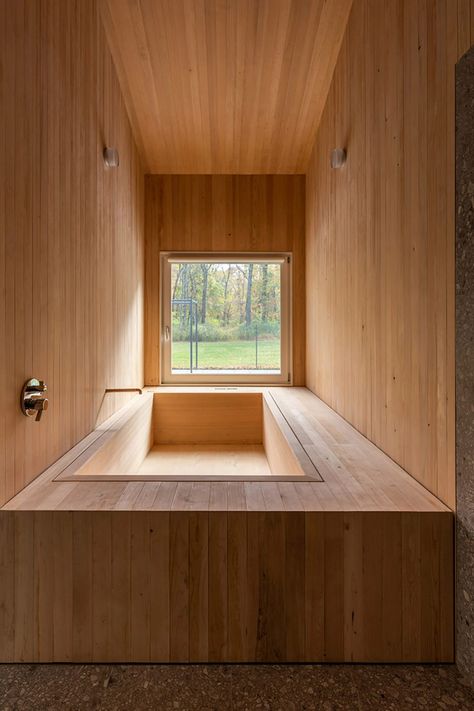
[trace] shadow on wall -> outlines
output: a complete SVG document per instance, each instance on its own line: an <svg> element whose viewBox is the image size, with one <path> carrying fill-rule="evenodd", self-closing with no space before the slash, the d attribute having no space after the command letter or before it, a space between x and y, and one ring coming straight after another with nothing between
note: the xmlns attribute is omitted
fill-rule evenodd
<svg viewBox="0 0 474 711"><path fill-rule="evenodd" d="M136 376L137 368L127 367L127 358L133 353L141 350L137 344L143 343L143 284L137 284L133 297L128 304L124 302L121 308L127 310L126 316L123 320L121 329L112 329L110 333L110 348L112 363L101 362L102 372L101 382L107 383L107 388L143 388L143 370L139 367L140 374ZM107 393L105 387L102 396L97 405L96 428L115 412L136 396L137 392ZM120 373L128 373L128 379L123 381L120 377ZM99 361L99 352L97 356Z"/></svg>

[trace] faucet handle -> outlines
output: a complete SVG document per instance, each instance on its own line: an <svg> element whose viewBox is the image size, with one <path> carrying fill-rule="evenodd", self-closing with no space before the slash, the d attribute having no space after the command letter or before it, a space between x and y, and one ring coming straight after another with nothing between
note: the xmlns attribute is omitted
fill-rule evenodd
<svg viewBox="0 0 474 711"><path fill-rule="evenodd" d="M40 422L43 412L48 409L49 402L47 398L39 398L35 400L34 405L32 409L36 410L37 413L35 419L36 422Z"/></svg>
<svg viewBox="0 0 474 711"><path fill-rule="evenodd" d="M24 404L26 410L30 416L35 416L35 421L40 421L43 412L48 409L49 402L47 398L41 397L34 395L25 399Z"/></svg>
<svg viewBox="0 0 474 711"><path fill-rule="evenodd" d="M47 391L47 386L44 381L32 378L24 383L21 394L20 403L23 414L28 417L35 417L35 421L39 422L41 420L43 412L48 408L48 399L42 395Z"/></svg>

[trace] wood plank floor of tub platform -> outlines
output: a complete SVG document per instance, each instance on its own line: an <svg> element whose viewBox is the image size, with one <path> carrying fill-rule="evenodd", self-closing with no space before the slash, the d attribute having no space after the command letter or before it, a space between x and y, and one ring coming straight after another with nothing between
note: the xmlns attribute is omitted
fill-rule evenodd
<svg viewBox="0 0 474 711"><path fill-rule="evenodd" d="M448 508L392 460L308 390L304 388L272 388L267 391L278 407L300 443L321 474L323 481L283 482L245 482L240 503L235 503L235 485L226 481L213 482L209 499L199 499L202 511L236 510L259 511L273 510L311 512L389 511L398 512L448 512ZM44 473L4 506L6 510L170 510L186 498L180 495L187 490L188 482L144 482L143 486L128 486L128 481L52 481L57 474L57 464ZM193 394L210 392L211 388L193 389ZM173 393L187 389L172 388ZM81 442L77 447L82 451Z"/></svg>

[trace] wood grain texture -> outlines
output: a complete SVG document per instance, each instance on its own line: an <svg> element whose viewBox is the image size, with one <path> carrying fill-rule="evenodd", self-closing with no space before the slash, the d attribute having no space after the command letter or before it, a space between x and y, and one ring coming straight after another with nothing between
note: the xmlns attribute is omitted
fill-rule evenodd
<svg viewBox="0 0 474 711"><path fill-rule="evenodd" d="M114 420L115 424L107 429L99 439L81 455L74 460L74 471L80 475L87 475L98 472L105 474L110 473L126 473L138 470L153 444L153 422L152 418L153 396L147 395L137 397L135 402L131 402L125 415ZM109 421L108 419L101 427L106 427Z"/></svg>
<svg viewBox="0 0 474 711"><path fill-rule="evenodd" d="M267 458L272 471L275 474L300 476L305 473L318 479L319 475L300 442L280 411L274 404L273 399L265 397L263 401L263 441Z"/></svg>
<svg viewBox="0 0 474 711"><path fill-rule="evenodd" d="M137 142L148 173L213 174L300 173L305 171L325 102L352 0L313 0L309 2L298 0L204 0L102 0L102 13Z"/></svg>
<svg viewBox="0 0 474 711"><path fill-rule="evenodd" d="M235 512L208 512L188 510L177 512L0 512L0 567L0 661L5 662L114 662L145 661L276 662L280 661L447 662L453 661L452 550L453 518L451 513Z"/></svg>
<svg viewBox="0 0 474 711"><path fill-rule="evenodd" d="M263 477L271 478L272 472L268 463L265 450L262 444L160 444L153 447L137 471L144 481L148 475L160 480L160 476L165 480L171 476L175 479L184 481L219 480L230 481L234 479L238 481L248 478Z"/></svg>
<svg viewBox="0 0 474 711"><path fill-rule="evenodd" d="M320 475L304 445L312 439L302 430L300 417L296 418L285 404L280 408L271 392L261 388L222 392L212 387L195 389L183 387L174 389L160 388L141 394L96 428L93 433L45 471L41 478L43 482L74 481L154 481L173 479L186 481L221 480L238 481L263 479L284 481L321 480ZM141 496L142 486L136 483L125 487L118 504L120 509L127 509L135 498ZM107 500L106 486L100 496Z"/></svg>
<svg viewBox="0 0 474 711"><path fill-rule="evenodd" d="M60 461L14 498L0 512L0 661L183 662L453 661L453 514L449 509L306 388L272 388L267 392L323 475L324 482L95 481L89 482L52 481ZM72 461L86 446L83 442L67 455ZM135 398L143 410L150 409L146 395ZM95 445L94 432L85 439Z"/></svg>
<svg viewBox="0 0 474 711"><path fill-rule="evenodd" d="M379 449L308 390L303 388L271 388L264 394L267 404L272 401L283 419L291 425L293 441L288 431L283 431L286 446L291 446L303 471L309 458L324 481L294 481L294 471L283 481L226 481L212 482L193 479L193 472L189 473L186 481L144 481L149 475L139 475L142 481L133 480L134 474L88 474L79 480L71 481L75 471L86 464L89 445L92 458L100 449L100 441L95 432L91 434L4 506L5 510L132 510L165 510L182 511L187 509L210 511L306 511L448 512L447 507ZM120 411L98 429L105 438L109 430L103 431L111 421L112 431L116 422L128 416ZM131 402L127 407L133 421L146 431L139 413ZM136 396L143 409L149 411L146 399L148 395ZM135 457L133 440L126 458ZM206 389L181 388L183 393L201 391ZM168 394L167 389L154 389L160 399L162 390ZM60 471L67 480L57 481ZM270 463L276 468L275 458L270 455ZM126 449L121 441L119 449ZM107 437L105 447L110 445Z"/></svg>
<svg viewBox="0 0 474 711"><path fill-rule="evenodd" d="M159 325L160 303L160 251L237 252L293 252L293 381L295 385L304 385L305 371L305 338L304 334L305 314L304 268L305 198L305 176L167 176L145 176L145 195L146 270L145 283L145 380L148 385L160 385L160 338Z"/></svg>
<svg viewBox="0 0 474 711"><path fill-rule="evenodd" d="M454 65L474 37L470 32L470 2L393 0L381 3L368 0L354 1L307 175L306 266L307 302L307 386L400 464L407 471L452 508L455 504L454 422ZM349 160L341 170L331 170L329 162L330 149L346 146Z"/></svg>
<svg viewBox="0 0 474 711"><path fill-rule="evenodd" d="M208 444L262 444L262 393L250 393L194 392L168 393L164 390L153 395L153 439L155 444L191 444L195 443Z"/></svg>
<svg viewBox="0 0 474 711"><path fill-rule="evenodd" d="M4 382L0 426L0 502L6 501L126 401L119 395L104 396L105 387L138 386L143 382L143 173L95 0L84 0L79 3L58 0L16 1L0 0L0 60L1 70L0 157L0 369ZM49 387L50 408L39 424L22 417L18 402L23 381L32 376L43 378ZM120 168L106 171L101 158L104 144L119 148Z"/></svg>
<svg viewBox="0 0 474 711"><path fill-rule="evenodd" d="M97 427L91 434L47 469L33 485L33 500L39 500L42 483L52 483L77 481L130 482L124 488L117 503L117 509L128 510L144 492L141 482L166 480L201 481L206 480L237 481L266 479L302 481L306 478L319 479L320 475L289 424L292 420L290 413L283 415L272 396L262 388L221 392L212 387L195 389L191 388L159 389L141 394ZM114 490L105 486L99 494L104 507ZM268 431L270 426L272 435L265 437L266 450L263 445L263 430Z"/></svg>

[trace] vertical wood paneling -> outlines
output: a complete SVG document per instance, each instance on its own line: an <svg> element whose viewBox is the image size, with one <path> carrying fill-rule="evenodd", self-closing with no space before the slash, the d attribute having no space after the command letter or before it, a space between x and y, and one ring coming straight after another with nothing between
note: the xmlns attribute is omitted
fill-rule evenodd
<svg viewBox="0 0 474 711"><path fill-rule="evenodd" d="M408 661L414 661L420 657L421 651L421 629L420 625L422 600L421 579L416 573L421 557L420 520L420 514L411 516L402 513L401 520L402 547L404 552L402 566L403 589L402 594L402 618L403 622L402 637L402 655Z"/></svg>
<svg viewBox="0 0 474 711"><path fill-rule="evenodd" d="M19 597L15 599L13 604L15 633L14 656L20 661L24 661L35 653L35 641L34 606L31 601L37 597L37 586L35 582L34 551L35 523L35 516L29 516L28 520L23 521L21 526L15 527L13 534L14 538L9 541L13 545L15 552L13 575L15 591L24 591ZM5 548L8 544L6 538L2 543ZM21 565L16 565L17 561L21 561ZM34 595L30 596L33 589Z"/></svg>
<svg viewBox="0 0 474 711"><path fill-rule="evenodd" d="M362 589L363 559L363 517L347 512L344 516L344 616L345 623L344 634L344 653L347 658L357 658L363 651L365 640L365 630L363 625L364 611L364 600L361 594Z"/></svg>
<svg viewBox="0 0 474 711"><path fill-rule="evenodd" d="M51 513L40 517L36 512L35 516L35 536L34 540L35 550L35 559L37 563L37 567L42 573L36 579L38 607L45 610L49 608L48 612L38 620L37 632L35 640L35 651L38 656L51 656L54 652L54 606L50 604L54 596L54 555L50 554L54 550L55 540L54 517Z"/></svg>
<svg viewBox="0 0 474 711"><path fill-rule="evenodd" d="M151 526L149 517L145 516L131 518L130 576L130 656L138 662L147 661L150 657L150 644L151 590L151 577L150 554Z"/></svg>
<svg viewBox="0 0 474 711"><path fill-rule="evenodd" d="M383 621L383 641L384 655L388 649L388 654L394 658L402 658L402 631L403 627L402 608L402 596L399 591L403 588L402 569L402 550L401 515L397 513L383 518L383 524L382 574L382 599ZM446 535L445 529L442 535Z"/></svg>
<svg viewBox="0 0 474 711"><path fill-rule="evenodd" d="M343 513L337 513L324 519L324 569L316 571L324 577L324 661L336 661L344 658L344 627L342 623L344 604L343 597L345 572L343 554Z"/></svg>
<svg viewBox="0 0 474 711"><path fill-rule="evenodd" d="M15 557L17 553L14 524L14 519L8 516L0 516L0 580L2 581L1 592L0 617L0 628L2 631L4 654L12 658L14 657L16 652L15 645L16 606L15 605L15 576L14 572L15 562Z"/></svg>
<svg viewBox="0 0 474 711"><path fill-rule="evenodd" d="M227 544L227 514L220 512L209 512L209 519L209 607L210 611L209 628L209 659L216 661L225 661L228 647L228 622L227 569L228 565Z"/></svg>
<svg viewBox="0 0 474 711"><path fill-rule="evenodd" d="M131 512L121 512L111 518L111 584L109 595L111 612L110 617L110 648L116 650L117 656L124 657L131 656L131 636L133 605L132 595L131 549L132 545L131 532Z"/></svg>
<svg viewBox="0 0 474 711"><path fill-rule="evenodd" d="M84 0L79 3L45 0L36 2L0 0L0 45L2 73L0 80L0 188L2 195L0 241L0 367L4 381L4 402L0 416L0 503L4 503L125 401L119 396L104 396L105 387L141 385L143 381L143 174L95 0ZM23 381L32 376L43 377L49 386L50 408L39 425L23 418L17 402ZM120 168L106 171L102 159L103 144L116 146L120 154Z"/></svg>
<svg viewBox="0 0 474 711"><path fill-rule="evenodd" d="M285 586L287 578L287 557L285 553L287 526L286 515L279 511L268 511L263 515L262 535L258 543L261 553L260 561L259 614L262 632L265 644L262 648L262 657L271 662L277 662L286 660L286 637L289 632Z"/></svg>
<svg viewBox="0 0 474 711"><path fill-rule="evenodd" d="M155 511L151 517L150 534L151 538L150 547L150 572L151 580L150 587L152 600L150 618L150 658L162 662L170 660L170 609L171 605L170 592L170 516L169 512Z"/></svg>
<svg viewBox="0 0 474 711"><path fill-rule="evenodd" d="M106 660L110 641L111 617L111 598L110 594L112 583L112 563L111 556L107 555L107 551L111 551L112 535L111 515L107 514L101 517L94 517L92 521L92 595L93 599L92 606L92 646L97 660Z"/></svg>
<svg viewBox="0 0 474 711"><path fill-rule="evenodd" d="M191 661L203 662L208 659L209 649L209 561L208 546L209 528L208 513L194 512L189 515L189 600L190 613L189 634L189 655Z"/></svg>
<svg viewBox="0 0 474 711"><path fill-rule="evenodd" d="M163 512L1 512L0 661L186 662L419 661L451 661L453 653L453 518L450 512L418 513L381 512L183 511Z"/></svg>
<svg viewBox="0 0 474 711"><path fill-rule="evenodd" d="M305 646L307 658L324 659L324 643L325 639L324 620L324 557L325 553L324 536L324 515L320 513L309 514L305 513L305 619L306 623L305 636Z"/></svg>
<svg viewBox="0 0 474 711"><path fill-rule="evenodd" d="M89 512L74 512L72 526L72 562L74 574L72 580L72 637L73 659L80 660L87 658L88 650L93 647L92 612L93 607L92 562L92 529L93 515ZM111 622L112 637L120 631L120 625L117 619L112 617ZM113 607L114 584L112 580L110 592L112 609ZM113 642L118 651L116 641L114 637ZM113 552L113 543L108 551ZM40 577L45 573L41 570ZM120 564L116 560L115 565Z"/></svg>
<svg viewBox="0 0 474 711"><path fill-rule="evenodd" d="M185 513L172 512L170 516L170 556L169 560L170 570L169 576L170 596L170 630L169 635L170 661L189 661L189 610L190 606L189 595L189 519Z"/></svg>
<svg viewBox="0 0 474 711"><path fill-rule="evenodd" d="M237 175L233 176L189 176L146 176L145 210L146 249L145 350L145 380L148 385L158 385L160 381L160 344L159 321L160 297L160 251L168 251L269 252L288 251L293 253L293 380L295 385L304 385L305 334L304 246L305 218L305 178L300 175L260 176Z"/></svg>
<svg viewBox="0 0 474 711"><path fill-rule="evenodd" d="M454 506L454 64L474 39L471 30L471 2L392 0L355 0L350 17L307 174L306 284L307 288L306 363L307 385L444 502ZM348 148L348 162L341 171L330 170L329 151L338 145Z"/></svg>
<svg viewBox="0 0 474 711"><path fill-rule="evenodd" d="M345 28L352 0L310 0L260 0L256 3L234 0L207 0L203 3L178 0L101 0L103 16L138 144L148 173L266 174L303 172L309 158Z"/></svg>
<svg viewBox="0 0 474 711"><path fill-rule="evenodd" d="M60 518L54 517L53 521L54 531L54 603L53 608L54 644L54 653L56 657L67 661L71 661L72 647L72 634L73 622L71 614L73 607L73 525L74 515L69 512ZM109 562L99 554L96 558L102 565L102 573L104 576ZM101 639L103 645L104 634ZM108 546L106 542L104 547Z"/></svg>
<svg viewBox="0 0 474 711"><path fill-rule="evenodd" d="M249 652L247 646L249 599L248 590L248 555L247 542L248 538L247 517L243 517L239 512L229 511L228 516L228 623L228 643L230 660L237 662L244 661L248 656Z"/></svg>
<svg viewBox="0 0 474 711"><path fill-rule="evenodd" d="M295 512L287 517L285 548L286 567L285 574L285 615L287 619L285 647L285 655L297 661L305 661L305 655L305 557L301 554L305 549L305 512Z"/></svg>

